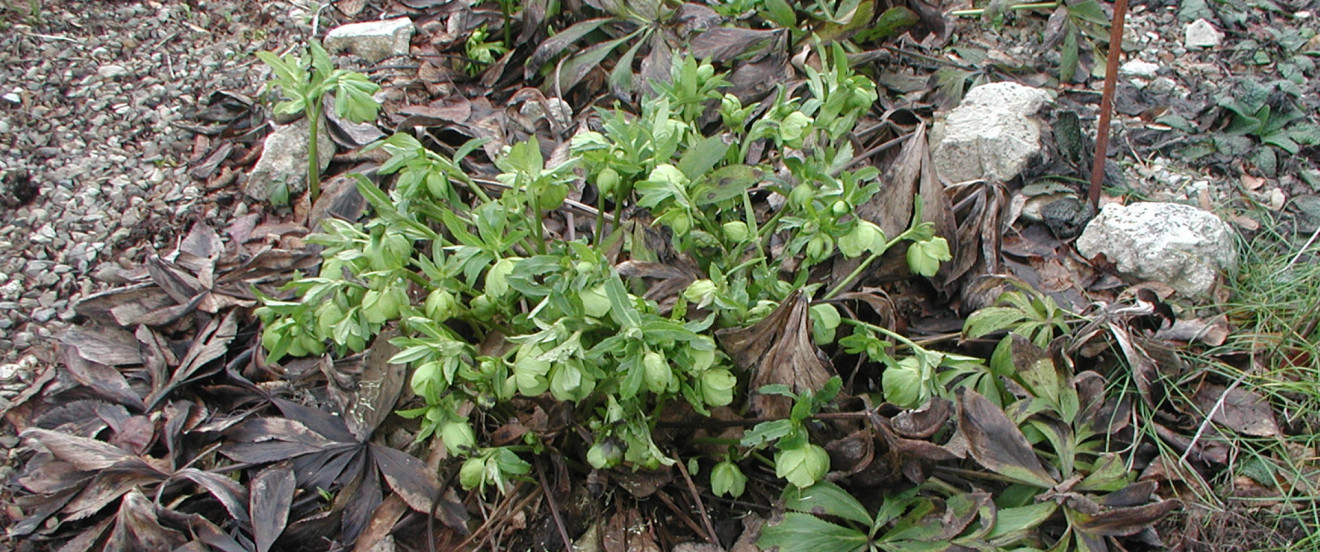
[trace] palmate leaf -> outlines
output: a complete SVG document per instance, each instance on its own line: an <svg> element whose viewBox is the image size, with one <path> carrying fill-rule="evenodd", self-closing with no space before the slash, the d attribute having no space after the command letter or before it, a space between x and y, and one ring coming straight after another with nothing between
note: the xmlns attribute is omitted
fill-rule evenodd
<svg viewBox="0 0 1320 552"><path fill-rule="evenodd" d="M380 105L374 100L373 95L380 90L379 86L360 73L337 71L334 81L335 103L336 114L340 117L355 122L370 122L376 119Z"/></svg>

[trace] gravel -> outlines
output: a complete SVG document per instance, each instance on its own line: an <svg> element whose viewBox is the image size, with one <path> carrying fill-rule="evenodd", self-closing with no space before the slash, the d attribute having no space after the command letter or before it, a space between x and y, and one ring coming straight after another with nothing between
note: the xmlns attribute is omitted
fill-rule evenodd
<svg viewBox="0 0 1320 552"><path fill-rule="evenodd" d="M93 277L103 265L136 265L154 250L167 250L199 219L223 229L242 202L237 184L210 191L186 173L195 154L195 135L175 125L200 123L193 118L214 91L233 91L256 97L266 71L256 64L254 51L279 50L303 43L310 30L310 17L293 3L222 0L188 4L171 2L45 2L38 21L12 8L0 10L0 266L0 380L30 380L34 369L49 358L51 340L76 316L72 308L81 297L114 285ZM0 381L0 400L13 396L12 386Z"/></svg>

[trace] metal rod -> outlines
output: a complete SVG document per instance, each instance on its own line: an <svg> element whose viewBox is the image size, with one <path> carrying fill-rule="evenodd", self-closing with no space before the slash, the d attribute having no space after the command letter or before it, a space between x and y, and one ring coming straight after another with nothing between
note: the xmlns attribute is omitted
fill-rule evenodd
<svg viewBox="0 0 1320 552"><path fill-rule="evenodd" d="M1088 199L1092 209L1098 208L1098 203L1105 172L1105 163L1109 141L1112 104L1118 70L1118 61L1121 53L1124 24L1128 0L1116 0L1113 7L1113 19L1110 31L1109 48L1096 139Z"/></svg>

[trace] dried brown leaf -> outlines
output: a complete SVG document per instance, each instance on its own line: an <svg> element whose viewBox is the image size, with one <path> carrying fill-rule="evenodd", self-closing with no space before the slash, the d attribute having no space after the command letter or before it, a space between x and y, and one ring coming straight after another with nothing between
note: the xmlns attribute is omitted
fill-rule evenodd
<svg viewBox="0 0 1320 552"><path fill-rule="evenodd" d="M1098 537L1113 537L1133 535L1150 526L1182 503L1177 500L1167 500L1136 507L1111 509L1092 515L1074 511L1072 515L1072 522L1077 530Z"/></svg>
<svg viewBox="0 0 1320 552"><path fill-rule="evenodd" d="M404 386L407 375L407 366L387 362L398 352L398 348L390 343L390 337L398 330L387 330L375 339L363 359L365 366L357 381L357 389L350 394L348 407L344 417L349 431L361 442L366 442L378 426L392 413Z"/></svg>
<svg viewBox="0 0 1320 552"><path fill-rule="evenodd" d="M1272 407L1267 399L1258 393L1239 387L1228 389L1216 384L1203 383L1197 391L1193 400L1204 416L1214 410L1212 420L1242 434L1257 437L1278 437L1282 436Z"/></svg>
<svg viewBox="0 0 1320 552"><path fill-rule="evenodd" d="M994 472L1022 482L1044 488L1052 488L1057 482L1044 467L1023 434L1004 412L980 394L970 389L961 389L958 396L959 432L966 438L969 454L981 465Z"/></svg>
<svg viewBox="0 0 1320 552"><path fill-rule="evenodd" d="M808 314L809 302L799 289L791 294L766 318L750 327L719 330L717 336L721 345L738 366L751 372L750 388L754 390L773 384L785 384L795 393L820 390L834 373L828 358L814 345L811 336L811 322ZM784 396L753 394L752 409L763 417L785 417L791 407L791 400Z"/></svg>

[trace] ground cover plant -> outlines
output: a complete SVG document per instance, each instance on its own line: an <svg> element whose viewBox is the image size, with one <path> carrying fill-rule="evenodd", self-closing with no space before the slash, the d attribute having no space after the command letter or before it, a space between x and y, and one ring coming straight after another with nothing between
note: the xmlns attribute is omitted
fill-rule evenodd
<svg viewBox="0 0 1320 552"><path fill-rule="evenodd" d="M900 101L875 62L898 35L939 43L945 22L925 3L766 1L711 4L505 2L446 8L444 28L462 32L433 40L423 79L383 91L309 42L307 60L263 55L284 100L273 112L331 125L319 108L328 93L346 120L386 118L393 133L360 149L357 166L319 187L319 167L309 165L310 193L286 212L312 234L267 227L283 239L226 241L201 222L171 252L151 257L138 280L79 305L89 323L66 339L60 358L10 410L32 451L20 476L14 537L62 549L566 549L589 542L608 550L667 549L690 542L784 550L1109 550L1162 548L1174 527L1194 540L1230 534L1208 510L1241 511L1241 498L1260 502L1252 529L1304 537L1315 524L1311 470L1315 310L1306 270L1315 245L1262 238L1233 288L1244 304L1220 311L1172 299L1158 283L1127 289L1039 225L1009 230L1009 182L943 183L930 159L926 130L936 102L957 100L946 73ZM1096 2L1060 3L1064 82L1078 77L1079 40L1100 25ZM1280 128L1251 106L1235 111L1247 133ZM1041 282L1064 265L1078 272L1059 288ZM1297 253L1281 267L1270 248Z"/></svg>

